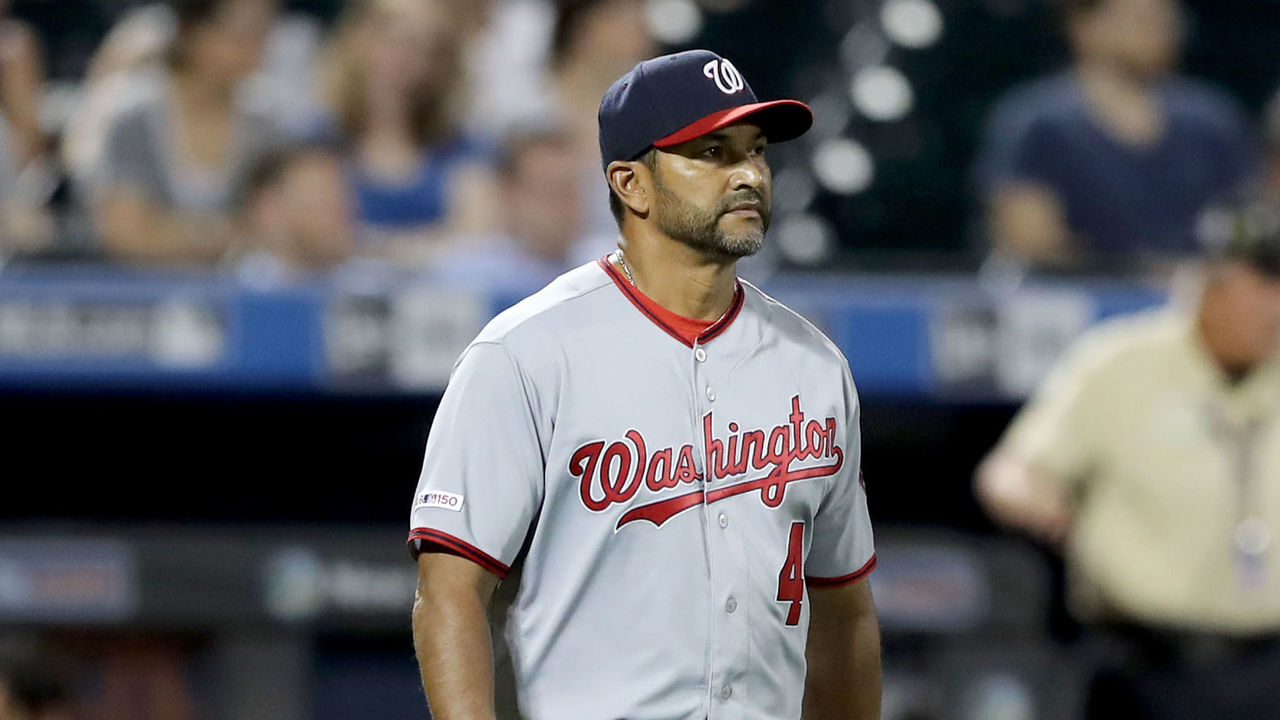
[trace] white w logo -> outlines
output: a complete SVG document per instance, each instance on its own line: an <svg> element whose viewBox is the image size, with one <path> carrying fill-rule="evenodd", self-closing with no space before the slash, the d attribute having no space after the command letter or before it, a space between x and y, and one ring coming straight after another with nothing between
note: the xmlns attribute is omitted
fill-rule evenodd
<svg viewBox="0 0 1280 720"><path fill-rule="evenodd" d="M711 60L703 66L703 74L707 77L713 79L718 88L725 94L732 94L742 91L745 86L745 82L738 70L727 59Z"/></svg>

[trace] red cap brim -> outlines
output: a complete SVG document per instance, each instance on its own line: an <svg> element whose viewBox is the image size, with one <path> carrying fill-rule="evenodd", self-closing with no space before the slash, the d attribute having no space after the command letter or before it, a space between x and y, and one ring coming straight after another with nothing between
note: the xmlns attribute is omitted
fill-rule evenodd
<svg viewBox="0 0 1280 720"><path fill-rule="evenodd" d="M654 147L665 148L689 141L719 129L749 118L760 127L769 142L783 142L803 135L813 124L812 110L804 103L794 100L777 100L739 106L716 112L699 119L675 132L654 142Z"/></svg>

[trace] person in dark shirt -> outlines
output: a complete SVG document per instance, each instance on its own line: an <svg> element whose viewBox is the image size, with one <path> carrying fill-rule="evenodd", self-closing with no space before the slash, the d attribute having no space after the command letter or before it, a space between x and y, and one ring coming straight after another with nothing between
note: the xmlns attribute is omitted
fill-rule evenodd
<svg viewBox="0 0 1280 720"><path fill-rule="evenodd" d="M976 166L976 179L986 204L988 227L996 252L1033 265L1097 265L1112 261L1143 261L1193 255L1195 218L1211 203L1238 195L1256 177L1257 152L1246 118L1231 99L1214 88L1174 75L1182 38L1180 9L1175 0L1058 0L1074 62L1064 72L1015 89L999 102L990 118L985 144Z"/></svg>

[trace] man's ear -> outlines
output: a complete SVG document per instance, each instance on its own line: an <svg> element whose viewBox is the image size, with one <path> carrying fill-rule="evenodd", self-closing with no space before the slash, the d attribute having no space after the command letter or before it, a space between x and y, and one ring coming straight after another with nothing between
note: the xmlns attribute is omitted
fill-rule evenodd
<svg viewBox="0 0 1280 720"><path fill-rule="evenodd" d="M647 217L651 209L652 197L652 175L647 166L641 161L612 161L606 169L606 177L612 190L626 207L641 217Z"/></svg>

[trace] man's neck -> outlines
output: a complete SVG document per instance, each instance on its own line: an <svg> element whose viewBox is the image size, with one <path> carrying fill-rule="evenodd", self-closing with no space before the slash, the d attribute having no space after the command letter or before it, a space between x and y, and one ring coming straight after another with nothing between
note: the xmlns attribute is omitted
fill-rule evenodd
<svg viewBox="0 0 1280 720"><path fill-rule="evenodd" d="M708 255L660 233L637 233L623 234L621 245L626 264L638 289L658 304L676 314L695 319L713 321L723 316L732 303L736 288L736 263L734 259Z"/></svg>
<svg viewBox="0 0 1280 720"><path fill-rule="evenodd" d="M1125 71L1115 63L1097 62L1081 62L1076 70L1083 90L1096 118L1113 134L1129 144L1148 145L1157 141L1164 130L1164 117L1154 90L1155 84L1150 78L1144 78Z"/></svg>

